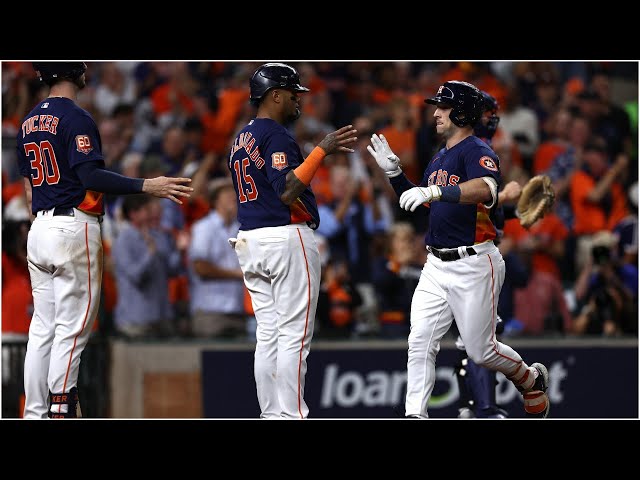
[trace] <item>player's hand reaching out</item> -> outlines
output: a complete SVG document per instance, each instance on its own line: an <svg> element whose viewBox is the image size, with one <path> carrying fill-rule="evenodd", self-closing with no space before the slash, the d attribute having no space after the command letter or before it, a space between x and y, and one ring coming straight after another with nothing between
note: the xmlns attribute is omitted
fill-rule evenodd
<svg viewBox="0 0 640 480"><path fill-rule="evenodd" d="M379 136L374 133L371 138L371 145L366 147L367 149L375 159L381 169L385 171L386 175L391 178L401 174L402 172L400 165L400 159L392 151L384 135Z"/></svg>
<svg viewBox="0 0 640 480"><path fill-rule="evenodd" d="M168 198L178 204L184 203L176 197L191 197L190 193L194 189L185 185L191 182L191 178L180 178L160 176L152 179L145 179L143 185L143 192L161 198Z"/></svg>
<svg viewBox="0 0 640 480"><path fill-rule="evenodd" d="M348 152L353 152L355 151L347 146L356 142L357 138L354 134L358 131L354 129L352 125L347 125L331 133L327 134L325 138L317 145L324 150L326 155L329 155L337 151Z"/></svg>

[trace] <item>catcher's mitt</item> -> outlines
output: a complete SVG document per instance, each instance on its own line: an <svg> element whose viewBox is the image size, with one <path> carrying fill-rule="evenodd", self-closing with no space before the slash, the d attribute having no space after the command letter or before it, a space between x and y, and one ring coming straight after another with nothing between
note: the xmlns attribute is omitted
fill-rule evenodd
<svg viewBox="0 0 640 480"><path fill-rule="evenodd" d="M546 175L537 175L530 179L523 188L521 195L517 203L517 211L520 222L523 227L528 228L545 215L550 210L554 203L555 199L555 194L550 177Z"/></svg>

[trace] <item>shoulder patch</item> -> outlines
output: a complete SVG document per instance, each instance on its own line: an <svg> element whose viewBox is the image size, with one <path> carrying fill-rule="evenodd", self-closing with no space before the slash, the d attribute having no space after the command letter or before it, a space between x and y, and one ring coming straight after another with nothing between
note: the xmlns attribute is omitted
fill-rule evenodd
<svg viewBox="0 0 640 480"><path fill-rule="evenodd" d="M272 161L272 167L280 171L281 170L288 166L287 156L286 153L282 152L276 152L271 155Z"/></svg>
<svg viewBox="0 0 640 480"><path fill-rule="evenodd" d="M75 139L76 143L77 151L86 155L93 150L93 146L91 144L90 138L86 135L77 135Z"/></svg>
<svg viewBox="0 0 640 480"><path fill-rule="evenodd" d="M481 157L479 162L481 166L491 171L497 172L498 170L497 164L496 164L495 160L488 156L484 156L482 157Z"/></svg>

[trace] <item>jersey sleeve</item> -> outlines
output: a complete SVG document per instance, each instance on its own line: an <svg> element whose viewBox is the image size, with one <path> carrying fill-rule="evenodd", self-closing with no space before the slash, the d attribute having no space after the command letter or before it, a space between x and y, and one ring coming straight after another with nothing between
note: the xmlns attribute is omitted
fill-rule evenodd
<svg viewBox="0 0 640 480"><path fill-rule="evenodd" d="M273 134L266 143L266 150L264 155L266 174L268 179L278 196L282 195L285 189L286 173L300 165L303 161L302 155L298 146L295 142L293 138L283 133L277 133Z"/></svg>
<svg viewBox="0 0 640 480"><path fill-rule="evenodd" d="M77 114L70 118L65 130L67 137L68 152L67 152L70 166L74 167L82 163L89 161L96 161L103 162L103 156L101 150L101 141L98 129L94 121L89 115L81 114Z"/></svg>
<svg viewBox="0 0 640 480"><path fill-rule="evenodd" d="M495 179L498 185L500 181L499 158L491 149L480 146L475 146L467 151L464 158L465 168L468 180L489 176Z"/></svg>

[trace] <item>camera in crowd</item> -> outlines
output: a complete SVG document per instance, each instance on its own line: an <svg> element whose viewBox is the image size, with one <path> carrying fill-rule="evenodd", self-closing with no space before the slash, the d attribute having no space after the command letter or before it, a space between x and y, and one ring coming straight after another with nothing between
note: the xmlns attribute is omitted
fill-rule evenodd
<svg viewBox="0 0 640 480"><path fill-rule="evenodd" d="M597 245L592 248L592 256L594 264L599 266L608 264L611 260L611 249L607 246L601 245Z"/></svg>

